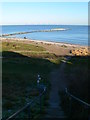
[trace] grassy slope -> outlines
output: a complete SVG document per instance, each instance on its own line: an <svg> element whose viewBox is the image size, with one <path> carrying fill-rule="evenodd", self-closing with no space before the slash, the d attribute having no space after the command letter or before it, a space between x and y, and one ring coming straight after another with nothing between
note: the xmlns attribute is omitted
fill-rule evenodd
<svg viewBox="0 0 90 120"><path fill-rule="evenodd" d="M25 44L17 42L4 42L2 43L3 57L3 116L8 116L18 109L20 107L24 105L28 100L32 98L32 95L34 96L34 94L32 94L31 96L30 88L34 85L36 84L37 75L39 72L40 76L41 74L42 80L45 84L49 84L48 79L49 81L49 74L52 68L56 66L56 63L59 63L60 59L61 58L58 58L53 54L48 53L43 47L31 45L32 44Z"/></svg>
<svg viewBox="0 0 90 120"><path fill-rule="evenodd" d="M88 72L89 74L89 69L88 69L90 65L90 60L89 62L90 58L88 57L72 57L71 59L66 66L65 71L66 79L67 77L66 81L68 84L68 88L69 92L81 99L89 103L90 103L90 91L89 93L90 89L89 89L90 87L90 83L88 77L89 77L88 74L89 76ZM81 105L77 102L73 101L72 114L71 112L72 116L73 117L77 117L77 116L79 117L85 115L87 116L87 112L88 108L86 111L86 108L82 114L81 110L82 112L82 108ZM68 104L69 105L68 99L65 98L67 97L63 96L62 97L64 109L66 109L66 113L68 113L69 108ZM66 101L64 100L66 99Z"/></svg>
<svg viewBox="0 0 90 120"><path fill-rule="evenodd" d="M9 50L13 51L20 50L20 51L24 50L35 51L44 51L45 49L44 48L39 46L40 47L36 46L35 46L31 44L25 44L18 42L2 42L3 48L3 50L5 50L9 51L7 50L11 51Z"/></svg>
<svg viewBox="0 0 90 120"><path fill-rule="evenodd" d="M89 102L88 99L88 81L89 83L88 78L88 66L89 68L88 63L89 58L87 57L75 57L70 60L71 64L67 64L66 68L66 72L67 80L69 84L69 90L72 91L70 92L74 94L85 101Z"/></svg>

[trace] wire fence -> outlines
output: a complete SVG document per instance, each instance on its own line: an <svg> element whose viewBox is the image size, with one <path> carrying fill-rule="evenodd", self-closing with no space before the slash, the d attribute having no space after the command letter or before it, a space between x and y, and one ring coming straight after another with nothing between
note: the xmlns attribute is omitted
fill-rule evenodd
<svg viewBox="0 0 90 120"><path fill-rule="evenodd" d="M69 92L67 88L65 88L65 92L69 99L69 111L68 109L69 117L73 116L72 115L72 111L74 111L73 108L73 103L77 102L76 103L74 106L76 107L74 108L78 108L75 106L76 105L78 104L78 105L81 109L81 115L84 119L85 116L88 120L90 120L90 104L88 104L88 103L73 95ZM77 110L78 112L78 109ZM75 114L76 114L76 113L75 112Z"/></svg>
<svg viewBox="0 0 90 120"><path fill-rule="evenodd" d="M41 78L39 74L38 76L37 83L37 90L39 91L39 95L33 98L35 99L31 99L30 103L29 101L24 107L23 107L9 117L4 120L9 120L16 119L21 116L19 115L23 113L23 112L28 115L26 115L27 117L25 119L27 118L28 120L32 119L32 112L31 111L33 107L34 109L34 105L37 104L39 105L40 114L42 111L42 99L44 95L46 92L46 86L45 85L40 83ZM32 88L33 90L33 87Z"/></svg>

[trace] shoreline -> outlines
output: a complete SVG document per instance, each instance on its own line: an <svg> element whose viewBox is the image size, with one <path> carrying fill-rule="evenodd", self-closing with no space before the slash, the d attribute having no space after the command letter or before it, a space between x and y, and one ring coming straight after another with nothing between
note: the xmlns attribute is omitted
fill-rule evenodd
<svg viewBox="0 0 90 120"><path fill-rule="evenodd" d="M35 42L47 44L60 45L72 46L77 47L84 47L88 48L90 46L84 45L75 44L71 43L59 42L49 41L43 40L31 39L25 38L27 39L21 38L15 38L11 37L11 38L0 37L0 41L5 40L9 40L20 41L24 42L23 41L27 42L25 41L30 42Z"/></svg>
<svg viewBox="0 0 90 120"><path fill-rule="evenodd" d="M3 42L9 42L7 43L12 42L27 44L31 44L36 46L40 46L46 49L46 51L49 51L47 52L52 53L58 56L69 56L67 55L72 56L84 56L89 55L88 46L84 46L73 44L66 43L56 42L50 42L52 41L48 42L50 41L36 40L29 39L15 38L2 38L4 37L0 38L0 41Z"/></svg>

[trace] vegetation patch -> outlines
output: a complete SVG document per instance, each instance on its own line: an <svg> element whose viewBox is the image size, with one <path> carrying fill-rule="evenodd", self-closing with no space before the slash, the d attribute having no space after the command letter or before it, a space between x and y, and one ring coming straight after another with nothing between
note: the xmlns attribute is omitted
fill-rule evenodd
<svg viewBox="0 0 90 120"><path fill-rule="evenodd" d="M25 51L23 50L27 51L25 50L30 51L45 51L45 49L43 47L37 46L30 44L23 43L25 44L18 42L2 42L3 49L2 47L3 51Z"/></svg>
<svg viewBox="0 0 90 120"><path fill-rule="evenodd" d="M90 88L89 84L90 86L89 77L90 77L89 74L89 69L88 69L90 66L90 57L72 57L66 65L65 70L66 81L65 82L67 83L68 87L67 87L69 92L75 96L86 102L90 104L90 95L89 93L90 89L88 88ZM66 112L67 115L69 112L70 117L75 118L87 118L89 114L88 109L85 109L85 106L84 106L78 102L72 99L72 101L70 101L69 97L64 93L66 92L61 92L63 93L60 93L62 100L62 106L63 108ZM71 104L71 113L70 110L70 102Z"/></svg>
<svg viewBox="0 0 90 120"><path fill-rule="evenodd" d="M26 104L28 102L36 96L38 95L38 91L36 90L37 84L37 75L40 74L41 76L41 83L44 83L48 88L47 93L43 102L44 108L46 104L47 106L47 101L49 92L50 84L49 79L49 75L52 69L56 67L57 65L56 66L57 60L59 64L60 57L58 57L53 54L47 52L44 47L37 46L30 44L25 44L17 42L2 42L2 53L3 59L2 66L3 72L2 70L3 78L2 82L3 96L3 118L9 117L11 115ZM38 116L36 113L35 117L37 118ZM24 115L23 113L22 115L18 117L20 117ZM38 109L37 106L36 108ZM33 107L32 110L33 112Z"/></svg>

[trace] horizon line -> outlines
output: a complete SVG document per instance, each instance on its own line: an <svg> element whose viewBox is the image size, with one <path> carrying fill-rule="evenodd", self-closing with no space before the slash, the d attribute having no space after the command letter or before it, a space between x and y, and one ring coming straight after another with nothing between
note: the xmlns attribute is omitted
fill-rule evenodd
<svg viewBox="0 0 90 120"><path fill-rule="evenodd" d="M88 26L90 24L2 24L4 25L0 24L0 26L4 26L15 25L79 25Z"/></svg>

